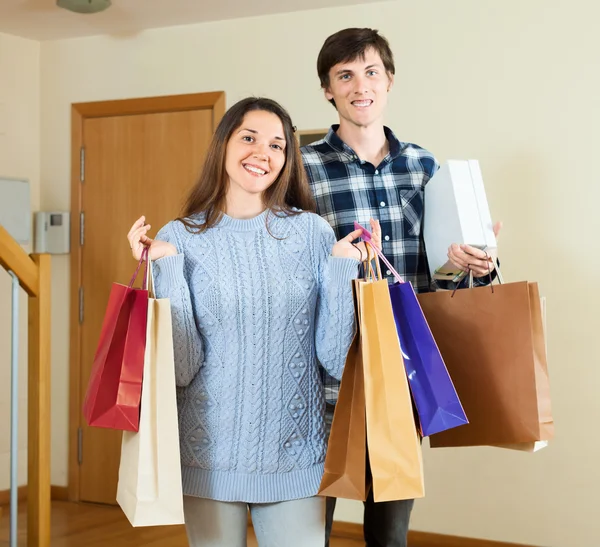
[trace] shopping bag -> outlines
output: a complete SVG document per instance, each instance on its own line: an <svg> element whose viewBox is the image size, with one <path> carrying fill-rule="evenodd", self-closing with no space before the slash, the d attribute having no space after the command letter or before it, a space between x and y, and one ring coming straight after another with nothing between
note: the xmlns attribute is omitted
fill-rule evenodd
<svg viewBox="0 0 600 547"><path fill-rule="evenodd" d="M426 249L430 274L433 279L452 281L463 279L464 273L447 259L448 247L454 243L467 244L485 251L495 259L497 252L497 244L481 171L478 160L447 160L428 182L424 191L424 207L426 212L423 224L423 237Z"/></svg>
<svg viewBox="0 0 600 547"><path fill-rule="evenodd" d="M421 427L422 436L427 436L466 424L468 420L442 357L428 325L411 284L399 282L389 287L396 327L402 350L405 368Z"/></svg>
<svg viewBox="0 0 600 547"><path fill-rule="evenodd" d="M89 426L109 428L118 430L137 431L139 426L139 415L146 337L148 302L148 293L145 279L141 290L132 287L141 266L148 256L145 249L136 270L128 286L113 282L83 406L83 414Z"/></svg>
<svg viewBox="0 0 600 547"><path fill-rule="evenodd" d="M378 274L376 278L358 283L358 303L362 355L364 370L367 431L367 444L374 502L379 502L424 497L424 479L420 439L417 433L412 403L393 314L387 280L383 279L376 259Z"/></svg>
<svg viewBox="0 0 600 547"><path fill-rule="evenodd" d="M433 447L495 445L511 445L551 440L555 431L551 411L543 321L538 287L536 283L519 282L458 290L419 294L418 298L469 419L469 424L431 436L429 444Z"/></svg>
<svg viewBox="0 0 600 547"><path fill-rule="evenodd" d="M365 501L368 493L368 487L366 473L366 417L363 368L360 341L360 333L358 328L347 356L331 428L324 468L324 473L318 493L325 496ZM352 284L356 311L357 305L357 280Z"/></svg>
<svg viewBox="0 0 600 547"><path fill-rule="evenodd" d="M469 423L449 374L418 301L412 285L403 281L401 277L382 253L376 247L371 247L395 277L396 283L389 288L393 312L409 386L417 412L422 435L426 436ZM356 222L354 228L363 230L363 239L370 240L370 233Z"/></svg>
<svg viewBox="0 0 600 547"><path fill-rule="evenodd" d="M538 409L541 422L552 423L552 417L550 403L550 386L547 365L546 303L545 297L539 297L542 327L541 330L534 327L534 331L543 332L543 338L544 358L538 359L539 366L536 367L536 385L538 393ZM534 453L548 446L549 440L536 441L499 445L492 445L498 448ZM530 294L533 302L535 303L536 293L537 288L530 284ZM534 324L537 319L537 310L534 309L533 316ZM536 344L539 351L541 351L542 343L538 340ZM552 437L552 429L547 436Z"/></svg>
<svg viewBox="0 0 600 547"><path fill-rule="evenodd" d="M148 307L147 340L144 362L144 377L141 402L140 427L137 433L127 431L123 433L117 493L117 501L133 527L184 524L183 502L175 376L170 300L150 298Z"/></svg>

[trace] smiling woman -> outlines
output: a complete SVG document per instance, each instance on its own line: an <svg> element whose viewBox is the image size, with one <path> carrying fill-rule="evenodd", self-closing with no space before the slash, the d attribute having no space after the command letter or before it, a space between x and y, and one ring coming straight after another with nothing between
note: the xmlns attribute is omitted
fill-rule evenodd
<svg viewBox="0 0 600 547"><path fill-rule="evenodd" d="M229 178L227 206L229 213L240 218L244 216L253 217L260 213L264 207L262 195L275 181L285 164L286 144L283 126L278 116L267 111L255 110L247 113L241 125L230 138L226 150L226 171ZM244 211L232 211L236 203L244 203Z"/></svg>
<svg viewBox="0 0 600 547"><path fill-rule="evenodd" d="M199 181L189 196L181 220L187 227L202 231L214 226L225 211L240 213L231 209L235 203L245 203L245 217L255 216L265 209L278 209L289 215L297 214L294 210L314 211L314 200L308 186L298 147L295 140L292 122L286 111L273 100L262 98L247 98L237 103L228 110L218 127L208 152ZM204 220L200 226L189 220L192 216L202 212Z"/></svg>
<svg viewBox="0 0 600 547"><path fill-rule="evenodd" d="M154 263L156 296L170 299L176 376L185 519L190 547L246 546L247 513L250 508L259 544L293 547L323 547L325 538L324 498L316 496L323 473L325 453L324 396L319 368L340 379L354 330L354 310L351 280L357 276L360 252L352 243L362 232L358 229L337 242L330 224L310 211L314 205L290 117L280 105L269 99L247 98L229 108L215 132L198 182L191 192L182 217L165 225L153 240L147 236L150 227L141 216L127 235L133 256L139 260L145 247ZM380 240L379 226L372 224L376 245Z"/></svg>

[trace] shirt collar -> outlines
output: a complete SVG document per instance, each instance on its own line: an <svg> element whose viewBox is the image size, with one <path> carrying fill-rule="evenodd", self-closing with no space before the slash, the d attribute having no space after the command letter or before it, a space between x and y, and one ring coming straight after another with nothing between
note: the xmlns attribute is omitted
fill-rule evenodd
<svg viewBox="0 0 600 547"><path fill-rule="evenodd" d="M337 135L337 131L339 128L339 124L333 124L330 128L324 140L335 150L347 156L352 160L356 160L358 157L354 150L349 146ZM392 161L396 159L402 152L406 145L398 140L392 130L385 126L384 125L384 130L389 146L389 156Z"/></svg>

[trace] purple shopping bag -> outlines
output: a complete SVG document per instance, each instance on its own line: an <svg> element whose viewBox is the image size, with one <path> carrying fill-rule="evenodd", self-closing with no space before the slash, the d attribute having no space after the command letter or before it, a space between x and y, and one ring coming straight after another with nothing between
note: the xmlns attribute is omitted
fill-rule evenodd
<svg viewBox="0 0 600 547"><path fill-rule="evenodd" d="M421 309L411 284L399 282L389 287L395 321L410 387L418 414L423 436L428 436L468 423L465 413L438 348Z"/></svg>
<svg viewBox="0 0 600 547"><path fill-rule="evenodd" d="M433 336L418 301L412 285L404 282L382 253L371 245L371 247L396 277L397 283L389 287L392 306L408 381L419 419L422 435L427 436L467 424L468 420ZM370 239L370 233L355 222L355 228L363 230L362 238L368 243Z"/></svg>

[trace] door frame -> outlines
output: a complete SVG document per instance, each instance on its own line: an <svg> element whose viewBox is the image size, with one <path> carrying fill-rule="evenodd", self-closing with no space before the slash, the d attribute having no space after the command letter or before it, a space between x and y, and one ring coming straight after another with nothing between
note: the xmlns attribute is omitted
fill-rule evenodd
<svg viewBox="0 0 600 547"><path fill-rule="evenodd" d="M81 330L79 322L79 289L81 281L80 215L82 201L81 182L81 153L84 143L83 127L86 119L106 117L206 109L212 110L212 126L213 134L225 111L225 91L212 92L81 103L71 104L71 217L70 240L71 249L70 258L70 304L69 403L68 491L68 501L80 501L80 466L78 461L79 445L79 430L82 426L83 416L81 410Z"/></svg>

